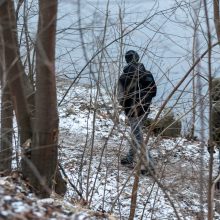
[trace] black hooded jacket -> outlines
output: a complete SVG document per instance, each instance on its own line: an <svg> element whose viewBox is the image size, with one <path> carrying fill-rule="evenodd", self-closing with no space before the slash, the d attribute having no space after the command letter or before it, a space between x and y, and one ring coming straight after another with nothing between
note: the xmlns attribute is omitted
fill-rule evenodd
<svg viewBox="0 0 220 220"><path fill-rule="evenodd" d="M125 113L128 117L138 117L149 113L149 108L153 97L155 97L157 92L157 89L153 76L150 71L147 71L142 63L132 62L130 62L124 69L122 74L119 79L119 83L121 87L123 92L123 96L120 100L120 104L124 107Z"/></svg>

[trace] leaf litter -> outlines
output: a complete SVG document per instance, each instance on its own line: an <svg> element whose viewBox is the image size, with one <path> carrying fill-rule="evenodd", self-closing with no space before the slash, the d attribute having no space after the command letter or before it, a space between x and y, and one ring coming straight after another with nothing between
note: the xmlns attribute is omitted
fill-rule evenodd
<svg viewBox="0 0 220 220"><path fill-rule="evenodd" d="M26 182L22 180L18 172L14 171L11 176L0 177L0 219L121 219L125 220L129 218L132 189L134 181L133 169L120 164L120 157L126 154L129 147L130 131L125 116L121 113L115 112L111 97L105 96L96 101L94 97L97 91L95 89L84 86L74 86L59 108L60 128L59 159L69 180L82 193L83 201L69 183L68 190L64 199L53 193L50 198L38 200ZM206 149L201 148L201 142L188 140L182 137L173 138L151 137L148 144L156 163L157 175L160 185L156 183L151 176L140 175L135 219L153 219L157 220L176 219L174 207L181 219L198 219L201 214L201 195L204 200L203 209L206 216L207 212L208 161L209 155ZM66 88L66 82L61 81L58 85L58 99L62 98ZM214 176L218 172L217 154L214 154ZM200 192L201 182L201 160L203 164L203 180L204 192ZM155 116L156 108L152 107L151 118ZM215 218L220 217L219 213L215 212Z"/></svg>

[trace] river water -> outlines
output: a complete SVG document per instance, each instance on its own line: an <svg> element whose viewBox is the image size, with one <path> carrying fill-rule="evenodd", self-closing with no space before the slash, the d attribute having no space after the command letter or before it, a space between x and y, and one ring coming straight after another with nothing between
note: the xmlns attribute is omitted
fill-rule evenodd
<svg viewBox="0 0 220 220"><path fill-rule="evenodd" d="M192 65L193 61L192 49L195 26L195 17L194 10L198 4L198 0L193 3L185 1L184 2L172 0L135 0L94 0L76 1L64 0L59 2L59 7L57 45L57 71L59 75L64 75L69 77L73 80L78 77L80 83L94 84L94 76L109 93L113 92L115 83L125 64L123 56L126 50L132 49L137 51L141 57L141 61L154 75L158 88L158 94L154 101L157 105L161 106L166 98ZM185 132L191 125L190 123L192 115L190 111L192 107L192 73L185 81L168 103L167 107L174 107L175 113L185 120ZM206 25L204 17L204 8L201 8L199 16L199 24L198 37L199 41L198 52L200 54L207 49L206 32ZM207 92L207 83L206 79L208 74L207 61L205 57L200 64L200 70L202 77L202 94L204 97L204 105L208 105ZM212 66L213 76L219 76L219 64L215 61L219 59L218 49L215 49L212 58L213 62ZM213 41L217 41L212 18L210 22ZM209 7L210 17L212 17L212 6L210 3ZM207 108L205 114L207 118ZM200 110L199 106L196 111ZM183 114L187 114L186 118Z"/></svg>

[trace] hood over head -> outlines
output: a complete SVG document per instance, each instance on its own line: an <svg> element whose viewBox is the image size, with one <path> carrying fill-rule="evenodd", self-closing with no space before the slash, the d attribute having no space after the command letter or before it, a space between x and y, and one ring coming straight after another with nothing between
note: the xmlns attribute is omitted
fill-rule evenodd
<svg viewBox="0 0 220 220"><path fill-rule="evenodd" d="M137 63L139 60L139 56L137 52L133 50L128 50L130 51L127 51L125 55L125 59L127 63Z"/></svg>

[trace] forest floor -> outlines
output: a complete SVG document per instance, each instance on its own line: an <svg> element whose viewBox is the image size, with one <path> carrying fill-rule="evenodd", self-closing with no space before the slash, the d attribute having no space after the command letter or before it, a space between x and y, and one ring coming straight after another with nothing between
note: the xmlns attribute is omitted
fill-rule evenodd
<svg viewBox="0 0 220 220"><path fill-rule="evenodd" d="M133 169L120 165L120 158L128 152L130 136L130 130L125 117L120 111L114 111L119 107L112 104L114 100L110 93L102 90L98 91L101 98L95 99L97 90L93 88L75 86L65 98L64 105L60 107L61 133L60 152L60 159L70 179L78 189L80 189L90 208L105 213L112 213L119 219L128 219L130 208L131 198L134 181L134 174ZM152 136L147 144L156 163L156 175L157 181L150 176L140 175L137 203L135 215L135 219L179 219L200 219L202 209L207 214L208 161L209 155L206 145L198 141L190 141L183 137L174 138L156 137ZM77 196L73 189L70 188L67 194L67 198L76 198ZM217 173L218 167L217 153L216 152L214 163L214 177ZM155 118L156 109L153 107L149 117ZM218 218L220 215L216 212L214 217Z"/></svg>
<svg viewBox="0 0 220 220"><path fill-rule="evenodd" d="M130 211L132 191L134 182L134 169L120 165L120 158L127 153L129 147L130 131L123 113L117 113L114 109L119 107L112 105L112 97L108 95L99 96L105 93L100 90L98 96L102 98L96 99L97 90L93 88L78 86L73 87L59 106L60 124L60 134L59 159L67 176L68 190L64 198L60 198L54 194L48 199L39 200L22 181L18 172L13 172L12 176L0 178L0 219L117 219L128 220ZM151 220L190 219L201 219L201 209L207 216L207 200L208 166L209 153L204 145L198 141L191 141L182 137L174 138L166 138L152 136L147 144L156 163L156 181L152 176L140 174L135 219ZM60 102L68 87L67 82L58 82L59 89L58 98ZM217 154L214 154L214 176L217 171ZM220 219L220 215L215 211L215 219ZM150 117L154 117L155 110L153 109Z"/></svg>

